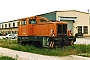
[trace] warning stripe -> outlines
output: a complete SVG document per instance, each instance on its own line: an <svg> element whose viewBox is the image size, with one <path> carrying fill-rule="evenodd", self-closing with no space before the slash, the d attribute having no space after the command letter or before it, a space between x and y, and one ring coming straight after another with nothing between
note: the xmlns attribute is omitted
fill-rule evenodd
<svg viewBox="0 0 90 60"><path fill-rule="evenodd" d="M72 40L71 43L72 47L74 44L74 42Z"/></svg>
<svg viewBox="0 0 90 60"><path fill-rule="evenodd" d="M53 48L54 46L54 42L51 41L50 43L50 47Z"/></svg>

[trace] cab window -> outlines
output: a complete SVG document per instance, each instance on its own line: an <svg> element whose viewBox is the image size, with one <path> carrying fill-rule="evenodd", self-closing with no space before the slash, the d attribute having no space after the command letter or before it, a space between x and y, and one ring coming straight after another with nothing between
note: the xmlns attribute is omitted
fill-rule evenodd
<svg viewBox="0 0 90 60"><path fill-rule="evenodd" d="M46 20L40 20L40 22L46 22Z"/></svg>
<svg viewBox="0 0 90 60"><path fill-rule="evenodd" d="M29 24L36 24L36 19L30 19L29 22Z"/></svg>
<svg viewBox="0 0 90 60"><path fill-rule="evenodd" d="M26 25L26 20L22 20L22 25Z"/></svg>

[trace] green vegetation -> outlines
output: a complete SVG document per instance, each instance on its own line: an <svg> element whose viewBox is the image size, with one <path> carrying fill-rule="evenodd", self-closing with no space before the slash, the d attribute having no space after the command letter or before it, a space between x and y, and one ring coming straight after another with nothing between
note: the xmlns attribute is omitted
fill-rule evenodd
<svg viewBox="0 0 90 60"><path fill-rule="evenodd" d="M33 46L27 45L25 46L17 44L17 40L0 40L0 47L9 48L15 50L23 51L28 52L40 54L54 56L60 56L73 55L87 56L89 57L90 55L90 45L80 45L68 46L61 48L52 49L48 48L37 48ZM82 55L82 53L85 53L86 55ZM87 53L88 53L89 54L87 54Z"/></svg>
<svg viewBox="0 0 90 60"><path fill-rule="evenodd" d="M83 54L79 54L79 56L88 57L90 57L90 53L81 53Z"/></svg>
<svg viewBox="0 0 90 60"><path fill-rule="evenodd" d="M10 57L6 56L2 56L1 55L0 60L15 60L17 59Z"/></svg>

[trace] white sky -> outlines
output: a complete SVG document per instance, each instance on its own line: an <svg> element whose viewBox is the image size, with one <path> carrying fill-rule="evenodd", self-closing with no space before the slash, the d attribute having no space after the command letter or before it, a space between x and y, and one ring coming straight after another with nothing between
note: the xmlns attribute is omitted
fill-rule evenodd
<svg viewBox="0 0 90 60"><path fill-rule="evenodd" d="M55 11L70 10L76 10L84 12L87 12L88 8L90 11L90 0L0 0L0 22L4 22L11 21L17 19L31 16L38 15L50 12Z"/></svg>

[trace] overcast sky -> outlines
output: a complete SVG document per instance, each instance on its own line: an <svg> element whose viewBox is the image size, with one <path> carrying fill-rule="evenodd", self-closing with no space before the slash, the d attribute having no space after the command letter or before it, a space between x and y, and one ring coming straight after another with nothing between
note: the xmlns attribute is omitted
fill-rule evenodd
<svg viewBox="0 0 90 60"><path fill-rule="evenodd" d="M38 15L50 12L55 11L70 10L76 10L84 12L87 12L88 8L90 11L90 0L0 0L0 22L3 22L15 20L21 18L27 17L31 16Z"/></svg>

